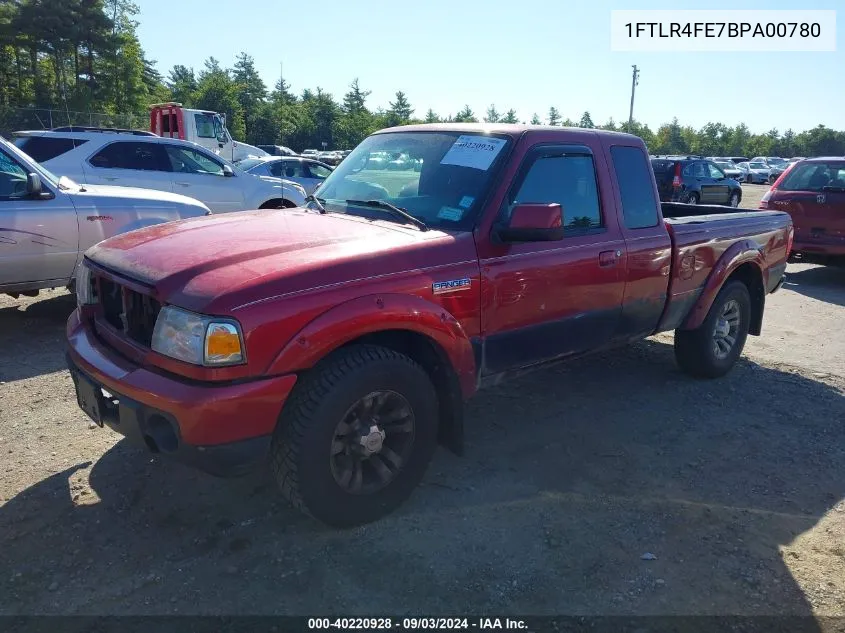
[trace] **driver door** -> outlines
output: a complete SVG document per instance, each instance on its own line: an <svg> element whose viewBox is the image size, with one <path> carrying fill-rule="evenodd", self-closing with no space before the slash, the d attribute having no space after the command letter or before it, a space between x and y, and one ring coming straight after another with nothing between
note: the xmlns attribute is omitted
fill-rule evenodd
<svg viewBox="0 0 845 633"><path fill-rule="evenodd" d="M60 191L53 191L50 185L42 182L42 191L53 197L34 198L27 194L27 169L0 148L0 288L13 289L14 285L46 282L55 280L63 284L73 276L79 251L78 228L76 210L69 197Z"/></svg>
<svg viewBox="0 0 845 633"><path fill-rule="evenodd" d="M168 144L164 147L170 162L173 191L199 200L205 204L215 213L226 213L245 209L243 189L237 175L226 177L223 168L224 163L206 153L187 147Z"/></svg>

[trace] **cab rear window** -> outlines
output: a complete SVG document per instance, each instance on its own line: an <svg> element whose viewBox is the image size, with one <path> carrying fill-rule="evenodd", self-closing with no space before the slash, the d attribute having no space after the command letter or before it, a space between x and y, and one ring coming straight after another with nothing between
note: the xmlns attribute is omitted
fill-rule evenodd
<svg viewBox="0 0 845 633"><path fill-rule="evenodd" d="M41 163L57 157L83 144L88 141L83 140L49 136L23 136L15 139L14 143L19 149L27 154L37 162Z"/></svg>
<svg viewBox="0 0 845 633"><path fill-rule="evenodd" d="M798 164L791 170L786 175L778 188L783 191L822 191L826 188L845 189L845 162L841 161L833 162L810 162Z"/></svg>

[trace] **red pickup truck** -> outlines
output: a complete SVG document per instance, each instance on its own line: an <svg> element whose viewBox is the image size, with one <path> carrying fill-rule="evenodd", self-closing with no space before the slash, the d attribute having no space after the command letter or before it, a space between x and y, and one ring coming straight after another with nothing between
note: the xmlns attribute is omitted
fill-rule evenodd
<svg viewBox="0 0 845 633"><path fill-rule="evenodd" d="M80 406L90 417L148 448L218 475L243 473L268 455L280 487L293 504L328 524L343 526L369 522L397 507L420 481L438 442L460 454L463 446L463 403L481 387L539 366L675 329L676 362L688 373L707 379L724 375L736 363L748 334L760 335L766 295L781 286L792 239L790 216L780 212L660 203L646 148L636 136L599 131L538 126L449 124L388 129L368 137L330 175L304 209L229 214L165 224L110 238L88 251L77 281L78 308L68 320L69 362ZM384 155L409 158L386 165Z"/></svg>

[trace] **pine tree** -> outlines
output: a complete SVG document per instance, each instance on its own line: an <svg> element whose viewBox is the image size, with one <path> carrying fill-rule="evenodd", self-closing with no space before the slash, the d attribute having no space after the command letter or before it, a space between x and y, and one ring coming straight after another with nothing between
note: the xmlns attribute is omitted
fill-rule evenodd
<svg viewBox="0 0 845 633"><path fill-rule="evenodd" d="M469 106L465 104L465 107L460 111L457 114L454 118L454 122L478 122L478 120Z"/></svg>
<svg viewBox="0 0 845 633"><path fill-rule="evenodd" d="M515 109L509 109L506 114L501 120L502 123L514 124L519 122L516 113Z"/></svg>
<svg viewBox="0 0 845 633"><path fill-rule="evenodd" d="M496 110L495 105L491 104L488 108L486 114L484 118L484 122L489 123L495 123L499 122L501 116L499 112Z"/></svg>
<svg viewBox="0 0 845 633"><path fill-rule="evenodd" d="M585 111L583 114L579 123L579 127L586 128L596 128L592 120L588 111Z"/></svg>
<svg viewBox="0 0 845 633"><path fill-rule="evenodd" d="M560 121L561 119L560 114L556 107L552 106L549 110L548 123L551 126L556 126L560 125Z"/></svg>

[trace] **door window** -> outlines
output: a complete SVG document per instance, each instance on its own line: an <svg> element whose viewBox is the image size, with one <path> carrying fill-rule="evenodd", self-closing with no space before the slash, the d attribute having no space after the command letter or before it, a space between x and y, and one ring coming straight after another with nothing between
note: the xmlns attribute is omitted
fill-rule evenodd
<svg viewBox="0 0 845 633"><path fill-rule="evenodd" d="M711 178L718 179L724 179L725 175L716 165L712 163L708 163L707 167L708 167Z"/></svg>
<svg viewBox="0 0 845 633"><path fill-rule="evenodd" d="M27 173L20 165L4 152L0 150L0 200L10 200L24 198L27 194Z"/></svg>
<svg viewBox="0 0 845 633"><path fill-rule="evenodd" d="M201 138L216 138L214 121L215 123L215 119L214 115L198 113L194 115L196 128L197 136Z"/></svg>
<svg viewBox="0 0 845 633"><path fill-rule="evenodd" d="M92 166L100 168L125 169L149 171L170 171L162 149L159 145L151 143L127 142L117 142L107 145L88 160Z"/></svg>
<svg viewBox="0 0 845 633"><path fill-rule="evenodd" d="M331 172L331 170L324 166L317 163L309 163L304 164L307 172L306 177L321 179L325 179Z"/></svg>
<svg viewBox="0 0 845 633"><path fill-rule="evenodd" d="M188 148L179 147L168 145L166 149L172 171L179 173L211 175L224 176L223 163L214 160L204 154Z"/></svg>
<svg viewBox="0 0 845 633"><path fill-rule="evenodd" d="M306 177L303 172L302 163L299 161L276 161L270 164L270 171L273 176L281 178L285 178Z"/></svg>
<svg viewBox="0 0 845 633"><path fill-rule="evenodd" d="M578 230L599 228L603 226L596 181L595 169L591 155L568 154L539 155L530 166L516 192L510 195L508 212L518 203L560 204L563 210L566 229Z"/></svg>
<svg viewBox="0 0 845 633"><path fill-rule="evenodd" d="M50 136L35 136L29 137L26 136L17 138L14 143L17 147L26 153L36 161L42 163L57 157L87 142L86 140L72 139L62 137Z"/></svg>
<svg viewBox="0 0 845 633"><path fill-rule="evenodd" d="M651 177L645 155L639 148L623 146L612 146L611 155L619 186L622 210L625 226L630 229L636 229L656 226L659 221L657 210L658 204L655 198Z"/></svg>

